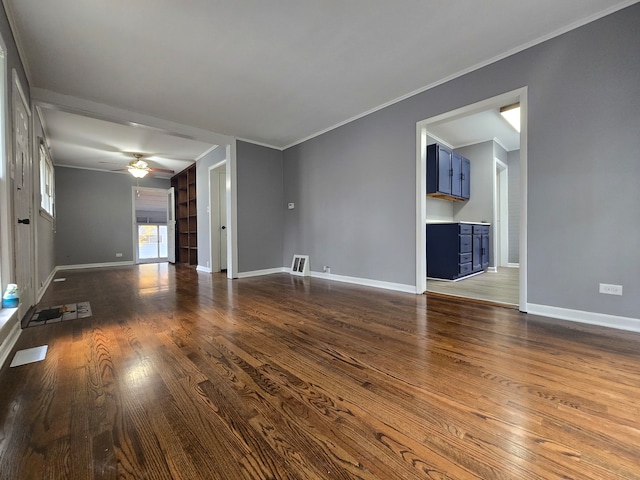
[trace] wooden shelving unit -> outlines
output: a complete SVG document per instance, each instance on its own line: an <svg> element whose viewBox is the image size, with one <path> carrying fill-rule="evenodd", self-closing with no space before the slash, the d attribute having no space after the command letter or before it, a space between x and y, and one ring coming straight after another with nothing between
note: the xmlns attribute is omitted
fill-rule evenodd
<svg viewBox="0 0 640 480"><path fill-rule="evenodd" d="M197 221L196 178L196 167L195 164L175 175L171 180L171 185L175 188L176 228L176 263L180 263L195 266L198 264Z"/></svg>

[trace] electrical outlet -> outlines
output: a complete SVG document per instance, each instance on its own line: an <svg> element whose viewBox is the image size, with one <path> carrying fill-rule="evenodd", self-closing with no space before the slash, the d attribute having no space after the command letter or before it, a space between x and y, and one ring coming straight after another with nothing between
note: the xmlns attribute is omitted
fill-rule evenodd
<svg viewBox="0 0 640 480"><path fill-rule="evenodd" d="M329 273L330 275L331 271L330 267L325 265L324 267L323 265L323 272L325 273Z"/></svg>
<svg viewBox="0 0 640 480"><path fill-rule="evenodd" d="M622 285L606 284L600 283L599 286L599 293L613 295L617 295L622 296L623 289Z"/></svg>
<svg viewBox="0 0 640 480"><path fill-rule="evenodd" d="M123 255L123 253L116 253L115 256L118 257L122 257Z"/></svg>
<svg viewBox="0 0 640 480"><path fill-rule="evenodd" d="M287 205L288 209L294 209L295 207L295 203L293 202L289 202Z"/></svg>

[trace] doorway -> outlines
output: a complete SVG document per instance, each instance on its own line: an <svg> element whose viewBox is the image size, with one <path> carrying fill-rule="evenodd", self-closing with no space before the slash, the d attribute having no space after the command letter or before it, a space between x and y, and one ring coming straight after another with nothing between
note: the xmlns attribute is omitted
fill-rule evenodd
<svg viewBox="0 0 640 480"><path fill-rule="evenodd" d="M426 257L427 247L425 225L431 216L435 216L436 221L445 221L442 211L433 211L434 205L427 205L426 186L426 147L430 141L446 138L433 132L439 130L434 127L456 120L461 120L489 110L498 110L502 106L513 103L520 103L521 111L521 130L518 136L519 148L518 162L519 180L518 184L520 204L516 210L519 214L519 229L516 241L520 257L519 269L515 269L517 281L515 301L521 311L527 312L526 255L527 209L527 88L525 87L443 114L416 123L416 189L417 193L416 216L416 279L417 293L424 293L427 289L427 261ZM507 180L506 175L502 180L497 173L493 156L488 165L487 188L494 189L489 198L494 198L495 191ZM508 253L503 255L509 240L502 240L499 253L497 245L503 237L494 238L492 250L493 254L493 265L496 269L501 263L508 262ZM468 221L489 221L492 225L492 231L496 228L506 212L498 213L494 204L492 218L469 219ZM469 146L493 140L491 136L478 138L475 142L464 142L457 138L449 142L455 146ZM454 216L448 222L464 221L468 220L456 215L463 209L454 208ZM507 188L503 188L500 196L504 199L507 194ZM472 162L471 172L472 182L472 198L474 185L473 181L474 175ZM488 277L492 272L474 278ZM498 236L500 231L493 231L492 236ZM469 279L457 283L463 284L473 279Z"/></svg>
<svg viewBox="0 0 640 480"><path fill-rule="evenodd" d="M209 168L209 198L211 258L211 273L227 271L228 257L228 229L227 198L228 194L227 181L227 162L224 161Z"/></svg>
<svg viewBox="0 0 640 480"><path fill-rule="evenodd" d="M170 211L167 200L168 191L164 189L137 187L133 187L134 223L134 242L135 260L137 264L144 263L154 263L167 262L169 258L170 243L169 226Z"/></svg>

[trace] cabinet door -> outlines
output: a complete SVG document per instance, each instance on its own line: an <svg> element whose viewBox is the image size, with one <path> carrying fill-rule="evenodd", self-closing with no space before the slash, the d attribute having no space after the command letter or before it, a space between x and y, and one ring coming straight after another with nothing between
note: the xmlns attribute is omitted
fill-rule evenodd
<svg viewBox="0 0 640 480"><path fill-rule="evenodd" d="M462 175L462 163L463 157L457 153L453 152L451 159L451 193L453 196L460 197L462 196L462 185L461 181Z"/></svg>
<svg viewBox="0 0 640 480"><path fill-rule="evenodd" d="M489 239L489 235L484 233L481 237L481 264L482 262L481 268L484 269L488 268L490 262L489 255L490 250Z"/></svg>
<svg viewBox="0 0 640 480"><path fill-rule="evenodd" d="M438 191L442 193L451 194L451 170L452 152L448 149L439 145L438 148L438 188L437 186Z"/></svg>
<svg viewBox="0 0 640 480"><path fill-rule="evenodd" d="M473 235L472 246L472 268L474 272L482 269L482 264L481 241L481 235Z"/></svg>
<svg viewBox="0 0 640 480"><path fill-rule="evenodd" d="M461 162L461 197L465 199L470 199L470 160L466 158L462 157Z"/></svg>

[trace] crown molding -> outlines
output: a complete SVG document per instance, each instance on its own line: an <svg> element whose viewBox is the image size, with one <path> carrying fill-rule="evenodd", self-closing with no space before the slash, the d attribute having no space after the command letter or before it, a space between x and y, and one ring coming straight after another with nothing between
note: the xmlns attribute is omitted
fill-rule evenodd
<svg viewBox="0 0 640 480"><path fill-rule="evenodd" d="M560 29L520 45L503 53L465 69L394 99L364 112L285 146L280 149L284 150L293 147L333 130L412 97L455 79L516 54L573 30L628 7L638 2L640 0L628 0L572 23Z"/></svg>

